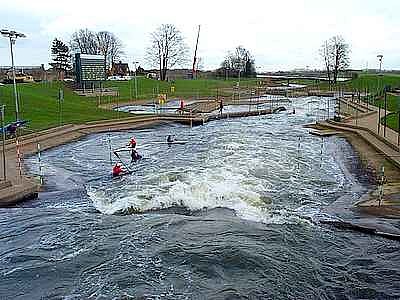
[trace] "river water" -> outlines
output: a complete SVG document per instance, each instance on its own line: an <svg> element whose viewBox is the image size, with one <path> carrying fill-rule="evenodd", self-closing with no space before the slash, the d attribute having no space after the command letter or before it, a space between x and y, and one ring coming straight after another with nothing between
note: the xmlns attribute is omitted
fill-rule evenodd
<svg viewBox="0 0 400 300"><path fill-rule="evenodd" d="M282 113L273 115L216 121L191 129L186 126L170 125L138 130L91 135L81 140L41 153L48 187L37 199L12 208L0 209L0 299L306 299L400 299L400 268L399 243L379 237L333 228L319 223L321 219L356 218L355 213L346 209L371 187L350 145L341 137L320 138L310 135L303 125L316 119L315 111L322 107L315 100L308 98L295 101L296 114ZM111 179L109 149L124 146L133 134L139 142L138 150L144 159L130 166L134 173L119 179ZM170 146L153 142L164 141L167 134L174 134L180 140L187 140L188 144ZM37 171L36 157L26 160L32 174ZM123 161L129 165L129 154L122 154Z"/></svg>

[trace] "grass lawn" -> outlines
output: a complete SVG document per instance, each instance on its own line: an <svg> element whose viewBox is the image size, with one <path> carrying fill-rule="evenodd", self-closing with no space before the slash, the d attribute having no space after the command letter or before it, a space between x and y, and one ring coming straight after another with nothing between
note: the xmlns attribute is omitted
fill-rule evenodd
<svg viewBox="0 0 400 300"><path fill-rule="evenodd" d="M384 110L384 96L382 96L384 87L388 85L394 88L400 87L400 75L388 75L386 74L381 76L374 74L360 74L359 78L353 80L345 85L348 90L359 90L364 93L366 89L374 95L372 101L375 106L379 106ZM387 96L387 108L389 111L396 112L400 110L400 98L388 93ZM397 131L399 130L398 125L398 117L397 113L387 115L387 126ZM381 123L384 123L385 117L381 118Z"/></svg>
<svg viewBox="0 0 400 300"><path fill-rule="evenodd" d="M60 125L59 113L58 94L59 88L63 87L62 83L53 82L46 83L18 84L20 119L30 120L29 129L37 131L53 127ZM232 92L219 90L225 88L232 88L236 83L237 79L225 80L209 80L205 79L191 80L177 80L174 82L162 82L142 77L137 77L138 93L138 99L150 99L154 96L154 92L159 93L167 93L169 98L179 97L216 96L216 93L230 95ZM72 123L77 124L89 121L108 119L114 119L120 117L132 117L132 114L112 111L103 109L97 107L97 99L86 97L80 97L67 88L64 88L64 101L62 104L62 124ZM113 101L114 103L135 98L134 86L134 80L129 81L107 81L104 86L114 87L118 88L120 95L118 100L114 97L110 97L104 101ZM6 109L5 118L7 123L15 120L15 108L12 85L0 86L0 104L6 104ZM241 88L251 87L255 87L258 83L257 79L243 79L241 82ZM171 86L175 86L175 92L171 92Z"/></svg>
<svg viewBox="0 0 400 300"><path fill-rule="evenodd" d="M60 83L47 83L17 84L20 97L20 119L30 120L29 129L36 131L60 125L58 99L58 89L64 86ZM236 86L237 78L227 80L219 79L178 80L171 82L162 82L142 77L137 77L138 99L151 99L158 94L167 94L169 98L177 98L216 97L217 95L232 96L232 87ZM102 109L97 107L97 98L81 97L64 87L64 101L62 105L62 124L73 123L77 124L95 120L112 119L120 117L131 117L131 114ZM340 84L350 90L352 89L369 87L370 90L378 89L388 84L394 87L400 86L400 76L390 75L379 76L375 75L361 74L359 78ZM119 99L111 97L105 100L114 102L135 99L135 80L129 81L106 81L105 86L118 88L120 95ZM6 104L6 123L15 120L15 109L12 85L0 86L0 104ZM245 79L241 78L241 89L254 88L258 85L259 79ZM397 111L397 98L388 94L388 110ZM374 101L381 104L383 99L378 97ZM173 92L170 87L176 88ZM312 83L306 81L302 83ZM324 83L320 83L321 88Z"/></svg>
<svg viewBox="0 0 400 300"><path fill-rule="evenodd" d="M137 79L138 99L152 99L158 94L167 94L168 98L183 97L183 98L202 97L221 95L230 96L232 92L225 91L222 89L231 88L237 83L237 79L230 79L226 80L218 79L204 79L190 80L180 79L168 82L163 82L138 76ZM118 88L120 95L119 100L126 100L135 99L135 80L133 79L129 81L109 81L105 82L105 86ZM244 89L257 86L259 79L241 79L240 87ZM170 90L172 86L176 89L174 91Z"/></svg>
<svg viewBox="0 0 400 300"><path fill-rule="evenodd" d="M398 113L392 113L394 114L389 114L387 117L387 126L392 129L396 131L398 131L399 130L398 125ZM381 121L382 124L384 124L384 118L382 118Z"/></svg>
<svg viewBox="0 0 400 300"><path fill-rule="evenodd" d="M29 129L36 131L60 125L59 118L58 89L63 86L59 83L53 83L44 83L18 84L18 90L20 97L19 105L20 113L20 119L30 120ZM68 89L64 89L64 101L62 104L62 124L73 123L78 124L90 121L115 118L125 116L133 116L127 113L118 113L113 111L97 108L96 99L85 98L78 96ZM0 86L0 104L6 104L5 118L7 123L15 120L15 104L13 94L13 85Z"/></svg>
<svg viewBox="0 0 400 300"><path fill-rule="evenodd" d="M400 87L400 76L396 75L386 75L368 74L360 73L358 78L344 83L342 85L346 90L353 91L359 90L364 93L366 89L370 92L375 93L380 90L383 90L384 86L389 85L392 87Z"/></svg>

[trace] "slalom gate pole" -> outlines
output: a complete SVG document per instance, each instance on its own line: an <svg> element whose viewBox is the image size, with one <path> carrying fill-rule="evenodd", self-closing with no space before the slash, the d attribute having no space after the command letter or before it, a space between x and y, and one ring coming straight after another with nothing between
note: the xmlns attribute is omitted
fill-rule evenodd
<svg viewBox="0 0 400 300"><path fill-rule="evenodd" d="M320 152L320 162L319 167L321 170L322 165L322 161L323 151L324 142L323 137L321 137L321 141Z"/></svg>
<svg viewBox="0 0 400 300"><path fill-rule="evenodd" d="M111 142L110 133L110 129L108 135L109 153L109 156L111 168L113 166L112 157L112 149Z"/></svg>
<svg viewBox="0 0 400 300"><path fill-rule="evenodd" d="M43 170L41 160L41 150L40 143L37 144L38 161L38 169L39 173L40 185L43 185L44 181Z"/></svg>
<svg viewBox="0 0 400 300"><path fill-rule="evenodd" d="M16 144L17 160L17 166L19 173L20 178L22 178L22 154L20 150L20 146L18 138L16 138Z"/></svg>
<svg viewBox="0 0 400 300"><path fill-rule="evenodd" d="M114 152L114 153L119 160L122 164L127 170L128 172L132 173L132 171L122 160L117 152Z"/></svg>

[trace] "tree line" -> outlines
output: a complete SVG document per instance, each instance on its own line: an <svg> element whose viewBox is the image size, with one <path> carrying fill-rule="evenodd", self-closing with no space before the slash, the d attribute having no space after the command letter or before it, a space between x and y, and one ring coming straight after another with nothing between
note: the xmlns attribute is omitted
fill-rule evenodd
<svg viewBox="0 0 400 300"><path fill-rule="evenodd" d="M80 29L72 34L70 41L67 43L57 38L53 40L51 50L52 60L50 64L58 73L58 78L62 79L67 71L72 69L72 57L71 52L75 53L103 55L105 63L105 69L109 70L116 61L120 60L124 53L124 46L120 39L113 33L108 31L95 32L88 29ZM189 62L189 49L181 32L174 24L163 24L150 34L150 41L149 45L146 49L145 60L150 66L158 69L160 80L167 80L167 70L177 66L183 66ZM226 74L231 77L241 76L246 77L254 76L255 72L254 59L248 50L239 45L234 51L229 53L221 64L221 68L217 70L217 74ZM196 59L196 69L201 68L202 62L202 57Z"/></svg>
<svg viewBox="0 0 400 300"><path fill-rule="evenodd" d="M109 70L116 61L120 60L124 53L124 46L122 42L114 33L107 31L94 32L88 29L80 29L72 34L69 45L57 38L53 40L51 48L52 60L50 64L59 73L59 79L62 79L65 72L71 69L71 52L79 52L83 54L94 54L104 56L105 65L105 69ZM150 41L149 45L146 49L145 60L152 67L157 68L160 80L167 80L167 70L177 66L182 66L188 63L189 59L189 49L181 32L178 28L172 24L163 24L150 34ZM350 47L341 36L334 36L324 42L319 51L322 58L329 82L334 84L336 83L340 72L345 70L349 67L350 59L349 60ZM232 77L255 77L256 73L255 60L250 51L242 46L238 46L233 51L229 51L217 70L216 75L223 78ZM202 62L201 57L196 62Z"/></svg>

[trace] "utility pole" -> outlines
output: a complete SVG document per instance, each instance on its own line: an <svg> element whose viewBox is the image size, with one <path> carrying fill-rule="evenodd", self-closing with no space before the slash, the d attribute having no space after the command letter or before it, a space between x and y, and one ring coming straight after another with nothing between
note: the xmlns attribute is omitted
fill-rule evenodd
<svg viewBox="0 0 400 300"><path fill-rule="evenodd" d="M16 117L16 121L20 120L19 119L19 112L18 97L17 93L15 69L14 60L13 45L15 45L16 39L19 38L26 38L25 34L16 32L17 31L11 31L3 29L4 30L0 30L0 33L4 36L8 38L9 38L10 44L10 50L12 67L13 83L14 91L15 109Z"/></svg>

